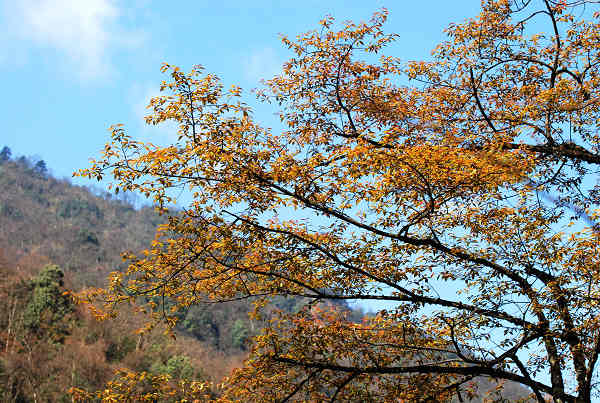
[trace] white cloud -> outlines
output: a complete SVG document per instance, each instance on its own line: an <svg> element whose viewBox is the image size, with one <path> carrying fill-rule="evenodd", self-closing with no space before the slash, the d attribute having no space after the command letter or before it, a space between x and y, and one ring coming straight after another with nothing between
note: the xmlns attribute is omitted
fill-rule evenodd
<svg viewBox="0 0 600 403"><path fill-rule="evenodd" d="M152 110L147 108L151 98L168 94L165 92L160 92L158 86L149 83L143 84L138 83L131 86L129 90L128 100L132 108L133 126L130 128L136 130L130 134L135 134L138 140L150 141L158 145L165 145L171 143L177 139L178 123L171 121L167 121L162 123L157 126L147 125L145 122L145 117L152 114Z"/></svg>
<svg viewBox="0 0 600 403"><path fill-rule="evenodd" d="M267 48L258 49L243 58L243 66L246 79L257 82L261 80L268 80L272 78L281 71L281 67L283 63L282 60L271 47L265 47Z"/></svg>
<svg viewBox="0 0 600 403"><path fill-rule="evenodd" d="M55 51L59 66L68 70L76 69L76 74L85 79L104 77L112 73L111 52L119 48L127 48L140 43L142 35L138 32L129 32L119 26L120 8L111 0L14 0L5 3L4 10L5 28L14 39L21 43L20 47L30 45Z"/></svg>

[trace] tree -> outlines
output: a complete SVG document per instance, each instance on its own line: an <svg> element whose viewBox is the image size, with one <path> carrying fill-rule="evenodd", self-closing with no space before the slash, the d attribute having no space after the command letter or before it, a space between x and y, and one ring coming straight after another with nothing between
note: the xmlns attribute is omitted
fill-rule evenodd
<svg viewBox="0 0 600 403"><path fill-rule="evenodd" d="M47 166L44 160L41 160L37 161L34 167L34 169L35 171L43 176L45 176L48 172Z"/></svg>
<svg viewBox="0 0 600 403"><path fill-rule="evenodd" d="M0 163L3 163L10 160L12 153L9 147L5 146L4 146L0 152Z"/></svg>
<svg viewBox="0 0 600 403"><path fill-rule="evenodd" d="M244 321L238 319L234 322L232 330L232 345L236 348L245 349L245 346L249 338L249 330L244 322Z"/></svg>
<svg viewBox="0 0 600 403"><path fill-rule="evenodd" d="M257 298L257 316L266 296L301 296L314 301L388 301L397 305L358 324L347 320L341 312L309 306L297 313L281 313L254 340L250 360L229 379L223 400L437 401L472 392L475 377L520 383L530 389L536 401L588 402L599 393L597 364L600 353L600 278L597 169L600 165L600 69L600 14L585 7L594 1L485 0L477 18L447 27L448 39L435 49L432 61L403 62L382 52L396 37L383 31L387 11L377 13L369 23L347 23L337 32L330 16L321 21L319 29L282 42L295 54L258 95L261 100L278 104L285 129L276 133L256 123L237 86L226 90L217 77L196 66L188 73L164 64L172 79L160 87L168 94L151 99L147 123L156 125L171 119L179 124L178 140L166 148L134 141L120 124L112 127L112 142L82 175L98 179L112 174L116 190L136 191L152 198L169 219L147 252L140 257L131 255L128 273L114 273L109 290L90 293L103 296L109 310L138 296L166 298L182 309L201 302ZM189 188L194 201L178 214L166 211L176 187ZM149 302L154 318L174 325L174 315Z"/></svg>
<svg viewBox="0 0 600 403"><path fill-rule="evenodd" d="M32 281L32 285L33 289L31 298L24 311L24 322L25 326L35 333L60 341L69 333L69 316L74 310L71 300L68 295L64 294L63 283L64 274L58 266L54 265L46 265Z"/></svg>

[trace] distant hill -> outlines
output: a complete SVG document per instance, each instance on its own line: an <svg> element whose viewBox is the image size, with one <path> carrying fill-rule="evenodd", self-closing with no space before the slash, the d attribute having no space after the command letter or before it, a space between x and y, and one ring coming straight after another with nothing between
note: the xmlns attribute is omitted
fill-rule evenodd
<svg viewBox="0 0 600 403"><path fill-rule="evenodd" d="M195 307L180 319L178 340L173 340L158 331L142 340L134 333L142 324L143 318L124 307L125 311L118 321L96 322L84 309L66 303L62 294L68 289L78 290L88 286L102 286L111 271L125 269L120 252L129 251L138 252L146 247L153 238L156 226L164 220L151 207L133 208L130 194L117 199L107 193L71 184L69 180L56 179L49 174L45 163L24 158L5 158L0 155L0 288L0 401L13 402L71 401L66 392L70 387L100 388L113 377L114 370L123 367L138 371L171 374L176 382L181 376L217 381L241 363L246 354L247 340L256 330L247 317L250 305L244 302Z"/></svg>
<svg viewBox="0 0 600 403"><path fill-rule="evenodd" d="M233 368L240 365L246 353L248 339L259 330L260 324L250 323L247 313L251 306L247 301L225 304L213 304L193 307L181 317L178 326L179 337L175 341L157 332L143 340L134 333L144 320L125 307L119 321L96 322L81 307L73 306L63 294L67 288L78 290L88 286L102 286L111 271L125 269L125 264L119 255L125 251L138 252L146 248L154 236L155 228L164 220L150 207L134 208L131 194L116 198L109 193L71 184L69 180L52 178L44 161L25 158L11 158L5 147L0 154L0 273L0 330L0 400L10 402L71 401L66 390L73 386L91 389L100 388L111 379L116 368L125 367L137 371L170 374L174 380L189 378L218 381ZM289 311L297 310L305 301L295 298L275 298L273 307ZM529 393L517 385L507 385L501 393L510 402ZM359 321L363 314L342 304L337 308L347 310L353 320ZM495 383L479 379L478 384L482 390L494 389Z"/></svg>
<svg viewBox="0 0 600 403"><path fill-rule="evenodd" d="M114 199L109 193L92 192L87 188L73 185L67 180L59 180L52 177L46 171L26 158L4 161L0 166L0 216L2 228L0 235L0 245L17 250L20 257L32 253L46 258L71 273L77 286L98 285L109 272L122 267L120 253L126 250L139 251L153 238L155 228L162 220L151 208L134 209L132 205L122 199Z"/></svg>

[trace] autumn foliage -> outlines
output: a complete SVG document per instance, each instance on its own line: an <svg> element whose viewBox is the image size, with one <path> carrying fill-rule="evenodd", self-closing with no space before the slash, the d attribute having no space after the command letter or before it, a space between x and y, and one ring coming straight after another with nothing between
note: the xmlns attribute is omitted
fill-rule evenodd
<svg viewBox="0 0 600 403"><path fill-rule="evenodd" d="M176 312L205 301L256 300L258 317L267 298L277 295L303 296L315 302L343 300L388 301L396 306L356 324L335 311L308 306L296 313L280 313L253 342L250 359L225 382L222 401L437 401L476 394L472 381L477 377L516 382L528 387L536 401L589 402L598 392L597 364L600 353L600 289L597 170L600 165L600 20L593 1L486 0L478 17L447 27L448 39L433 51L432 61L407 62L384 53L397 36L383 32L387 11L376 13L369 23L346 23L338 30L332 17L325 18L318 29L283 41L293 56L257 96L279 107L283 130L272 131L256 122L238 87L225 89L217 77L196 66L188 73L166 63L162 68L171 78L160 86L165 95L151 99L148 124L178 123L177 140L167 147L136 141L118 124L100 158L78 174L97 179L113 176L115 190L140 191L164 210L173 200L174 189L185 188L193 199L180 214L171 214L146 252L139 256L130 255L127 272L113 274L110 288L90 293L105 302L103 314L112 315L123 301L136 301L156 319L174 325ZM172 301L166 311L160 301Z"/></svg>

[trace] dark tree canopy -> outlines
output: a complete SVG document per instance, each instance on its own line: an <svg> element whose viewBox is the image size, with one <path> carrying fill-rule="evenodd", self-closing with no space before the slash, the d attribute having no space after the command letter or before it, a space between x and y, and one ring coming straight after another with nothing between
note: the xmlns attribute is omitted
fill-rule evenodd
<svg viewBox="0 0 600 403"><path fill-rule="evenodd" d="M10 160L12 153L10 148L6 146L4 146L0 152L0 163L3 163L9 160Z"/></svg>
<svg viewBox="0 0 600 403"><path fill-rule="evenodd" d="M40 160L35 164L34 169L38 174L45 175L49 172L48 171L46 164L44 160Z"/></svg>

